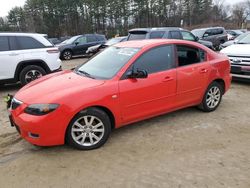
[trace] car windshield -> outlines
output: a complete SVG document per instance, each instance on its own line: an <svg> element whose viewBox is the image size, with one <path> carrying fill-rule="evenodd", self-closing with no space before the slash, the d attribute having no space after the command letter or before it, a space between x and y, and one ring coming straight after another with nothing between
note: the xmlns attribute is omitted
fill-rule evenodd
<svg viewBox="0 0 250 188"><path fill-rule="evenodd" d="M200 38L202 38L205 32L205 29L197 29L190 31L196 36Z"/></svg>
<svg viewBox="0 0 250 188"><path fill-rule="evenodd" d="M86 63L74 71L77 73L95 79L105 79L105 80L113 78L124 65L141 49L137 48L122 48L113 46L108 48L93 58L91 59Z"/></svg>
<svg viewBox="0 0 250 188"><path fill-rule="evenodd" d="M250 34L248 33L244 33L235 38L235 41L239 41L246 37L246 36Z"/></svg>
<svg viewBox="0 0 250 188"><path fill-rule="evenodd" d="M250 34L249 32L246 36L239 40L238 41L237 43L240 44L250 44Z"/></svg>
<svg viewBox="0 0 250 188"><path fill-rule="evenodd" d="M120 42L123 38L119 38L121 37L117 38L113 38L109 40L105 43L105 45L110 46L114 45L115 44Z"/></svg>
<svg viewBox="0 0 250 188"><path fill-rule="evenodd" d="M72 44L78 37L79 39L79 36L75 36L71 38L66 41L63 42L63 44Z"/></svg>

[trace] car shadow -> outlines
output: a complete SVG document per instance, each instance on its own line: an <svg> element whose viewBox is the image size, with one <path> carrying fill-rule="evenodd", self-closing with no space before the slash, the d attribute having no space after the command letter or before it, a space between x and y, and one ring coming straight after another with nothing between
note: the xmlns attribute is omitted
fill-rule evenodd
<svg viewBox="0 0 250 188"><path fill-rule="evenodd" d="M15 84L17 83L13 84L0 85L0 91L3 92L16 91L20 89L21 89L22 85L21 87L21 84L17 84L19 83Z"/></svg>

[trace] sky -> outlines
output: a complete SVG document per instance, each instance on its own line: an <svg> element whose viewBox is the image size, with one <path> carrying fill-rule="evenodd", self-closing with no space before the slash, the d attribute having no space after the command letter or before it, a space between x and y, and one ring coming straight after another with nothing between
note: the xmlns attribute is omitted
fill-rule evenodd
<svg viewBox="0 0 250 188"><path fill-rule="evenodd" d="M11 10L13 7L18 6L23 6L26 0L0 0L2 1L1 4L0 13L0 17L2 17L7 16L7 15L10 9ZM227 2L228 4L232 4L242 1L240 0L225 0L225 2Z"/></svg>

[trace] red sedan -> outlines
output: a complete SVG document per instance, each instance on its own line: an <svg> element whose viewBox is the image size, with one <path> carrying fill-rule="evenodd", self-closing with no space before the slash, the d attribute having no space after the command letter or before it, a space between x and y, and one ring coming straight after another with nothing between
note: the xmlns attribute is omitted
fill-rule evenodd
<svg viewBox="0 0 250 188"><path fill-rule="evenodd" d="M219 105L225 92L229 89L231 82L229 59L225 56L214 52L202 45L192 42L176 40L153 40L135 41L120 43L107 49L73 71L65 71L46 76L27 85L16 94L12 101L10 111L10 118L13 125L15 125L22 137L34 145L45 146L60 145L66 142L79 149L94 149L103 145L107 140L112 129L118 128L128 124L187 107L196 106L206 112L214 111Z"/></svg>

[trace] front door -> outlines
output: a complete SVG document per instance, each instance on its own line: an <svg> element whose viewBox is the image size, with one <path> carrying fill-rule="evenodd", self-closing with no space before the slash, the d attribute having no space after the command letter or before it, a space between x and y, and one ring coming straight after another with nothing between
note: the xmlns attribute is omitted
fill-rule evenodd
<svg viewBox="0 0 250 188"><path fill-rule="evenodd" d="M174 105L173 103L176 92L176 73L173 49L173 46L169 45L167 46L162 46L154 48L146 52L135 61L130 67L127 71L136 70L145 70L149 73L148 78L142 79L132 79L124 77L119 82L120 99L120 103L122 115L122 120L124 124L143 119L152 115L160 113L165 111L170 108Z"/></svg>

